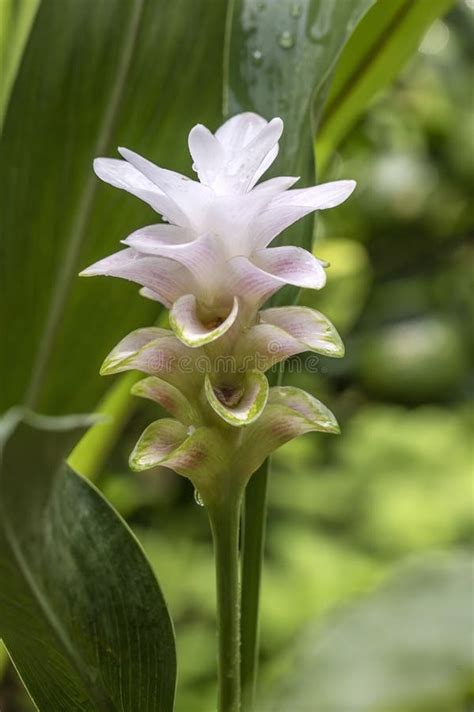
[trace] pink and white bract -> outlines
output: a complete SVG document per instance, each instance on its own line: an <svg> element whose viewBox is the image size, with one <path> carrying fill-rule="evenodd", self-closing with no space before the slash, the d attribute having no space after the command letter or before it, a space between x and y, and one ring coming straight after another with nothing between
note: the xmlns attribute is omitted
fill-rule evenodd
<svg viewBox="0 0 474 712"><path fill-rule="evenodd" d="M127 247L83 270L82 276L102 275L120 277L140 284L141 294L169 308L172 331L157 328L141 329L124 338L105 361L102 373L114 373L129 369L141 370L150 376L133 390L137 394L157 401L178 419L156 421L145 431L130 459L134 469L145 469L160 463L192 478L202 495L213 475L233 461L247 478L273 449L297 434L311 430L338 431L334 416L318 401L299 389L269 388L264 372L276 363L307 349L332 356L343 356L343 344L331 323L320 313L304 307L283 307L260 310L269 297L286 284L315 289L323 287L327 277L322 263L308 251L296 246L270 247L273 240L288 227L312 211L338 206L353 192L356 183L349 179L301 189L292 188L299 178L280 177L258 182L277 156L284 123L277 117L268 122L253 112L233 116L213 134L200 124L189 133L189 147L198 181L160 167L126 148L118 149L123 159L97 158L94 163L95 173L103 180L144 200L162 217L163 222L138 229L122 241ZM232 366L222 373L218 367L224 356ZM200 368L182 369L183 359Z"/></svg>

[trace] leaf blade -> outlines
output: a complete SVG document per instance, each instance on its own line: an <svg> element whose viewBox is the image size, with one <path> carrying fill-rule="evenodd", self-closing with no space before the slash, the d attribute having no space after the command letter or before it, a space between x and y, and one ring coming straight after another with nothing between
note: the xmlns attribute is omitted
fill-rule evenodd
<svg viewBox="0 0 474 712"><path fill-rule="evenodd" d="M95 488L61 463L74 441L91 420L46 419L18 414L2 434L4 443L0 476L0 509L2 513L0 532L0 634L32 697L41 710L101 711L116 710L171 711L174 697L176 665L172 627L161 592L143 552L132 534Z"/></svg>
<svg viewBox="0 0 474 712"><path fill-rule="evenodd" d="M401 67L416 50L424 34L434 20L448 11L453 4L453 0L437 0L429 4L421 0L395 0L389 4L378 2L369 10L349 40L339 60L324 112L319 127L316 143L316 150L319 166L324 170L331 153L366 109L368 104L379 91L388 86L398 73Z"/></svg>
<svg viewBox="0 0 474 712"><path fill-rule="evenodd" d="M156 214L132 197L101 184L92 173L92 161L98 150L112 156L117 145L129 145L163 164L189 173L191 164L186 147L187 132L199 120L217 124L220 111L221 86L219 37L224 25L225 6L221 2L197 3L142 0L138 3L55 0L40 4L14 84L0 142L3 188L0 198L0 229L2 236L0 327L10 346L0 351L1 368L9 375L0 388L0 410L24 401L32 371L37 374L30 388L30 402L46 413L90 409L107 389L107 383L98 376L99 365L112 344L135 326L156 320L157 304L138 296L135 287L116 280L80 280L76 276L80 269L118 248L120 240L139 225L156 222ZM118 99L113 97L113 85L123 88ZM110 313L120 314L120 319L110 320ZM47 316L54 302L56 311ZM207 82L197 80L207 75Z"/></svg>

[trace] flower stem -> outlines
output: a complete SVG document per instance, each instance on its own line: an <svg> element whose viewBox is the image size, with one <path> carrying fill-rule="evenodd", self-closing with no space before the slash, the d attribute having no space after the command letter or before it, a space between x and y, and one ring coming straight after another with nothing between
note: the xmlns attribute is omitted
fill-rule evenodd
<svg viewBox="0 0 474 712"><path fill-rule="evenodd" d="M227 498L209 511L214 547L216 574L218 645L218 712L240 712L241 694L240 665L240 601L239 578L239 527L242 492L230 492Z"/></svg>
<svg viewBox="0 0 474 712"><path fill-rule="evenodd" d="M241 650L242 660L241 664L242 708L243 712L253 712L255 703L258 667L259 631L259 603L265 534L269 461L268 459L252 477L247 487L242 520L242 583L241 606L241 631L242 641Z"/></svg>

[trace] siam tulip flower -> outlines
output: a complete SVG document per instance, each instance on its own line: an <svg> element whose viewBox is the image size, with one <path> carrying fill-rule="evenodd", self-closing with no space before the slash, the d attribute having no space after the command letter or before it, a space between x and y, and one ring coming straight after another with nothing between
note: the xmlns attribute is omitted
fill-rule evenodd
<svg viewBox="0 0 474 712"><path fill-rule="evenodd" d="M164 222L139 229L124 239L126 248L85 269L81 274L122 277L140 284L142 294L169 307L171 330L154 327L140 329L126 336L109 354L100 372L105 375L135 369L148 375L133 388L135 394L155 401L172 415L147 427L130 458L132 469L146 469L161 463L190 478L207 501L211 501L217 473L237 468L243 484L271 451L297 434L314 430L337 432L336 420L323 404L299 389L270 388L265 373L277 363L306 350L339 358L345 352L340 338L330 321L316 310L295 306L261 309L268 298L285 284L320 289L326 281L323 263L304 249L292 246L270 247L272 240L291 224L315 210L337 206L353 192L355 181L340 181L303 189L292 188L298 178L280 177L258 182L276 157L284 123L278 117L269 122L254 114L244 113L229 119L214 135L202 125L194 126L188 138L198 182L156 165L127 149L118 149L124 160L100 158L93 163L98 177L148 202L162 217Z"/></svg>
<svg viewBox="0 0 474 712"><path fill-rule="evenodd" d="M213 134L202 125L195 126L189 134L189 147L199 182L159 167L128 149L118 149L123 159L97 158L93 164L99 178L141 198L160 214L165 222L138 229L123 240L126 248L96 263L82 272L84 276L105 275L125 278L142 285L142 295L160 302L170 309L170 323L177 336L189 346L200 346L219 338L238 321L242 326L251 324L259 307L273 294L286 284L318 289L324 286L326 279L323 263L306 250L293 246L270 247L271 243L284 229L311 212L340 205L352 192L356 183L350 180L338 181L309 188L291 189L298 179L293 177L279 177L257 183L277 156L283 122L278 117L269 122L256 114L244 113L231 118Z"/></svg>

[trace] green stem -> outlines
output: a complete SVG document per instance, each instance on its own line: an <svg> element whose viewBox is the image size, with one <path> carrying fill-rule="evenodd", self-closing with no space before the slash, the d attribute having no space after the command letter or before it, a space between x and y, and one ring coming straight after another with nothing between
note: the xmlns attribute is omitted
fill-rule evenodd
<svg viewBox="0 0 474 712"><path fill-rule="evenodd" d="M260 594L266 530L268 480L272 459L268 458L252 476L246 488L242 522L242 583L241 606L241 630L242 642L241 651L242 659L241 666L242 708L243 712L254 712L256 699L259 653L259 622ZM281 364L277 373L269 374L270 386L281 384L284 372L284 364Z"/></svg>
<svg viewBox="0 0 474 712"><path fill-rule="evenodd" d="M218 712L240 712L241 692L240 667L240 601L239 578L239 533L240 513L242 494L233 492L219 505L209 510L214 546L216 576L218 643Z"/></svg>
<svg viewBox="0 0 474 712"><path fill-rule="evenodd" d="M267 460L251 478L247 487L243 511L242 542L242 595L241 599L242 615L241 629L242 641L242 665L241 670L242 692L242 708L244 712L252 712L255 702L258 667L259 637L259 605L266 523L267 494L268 484L269 460Z"/></svg>

